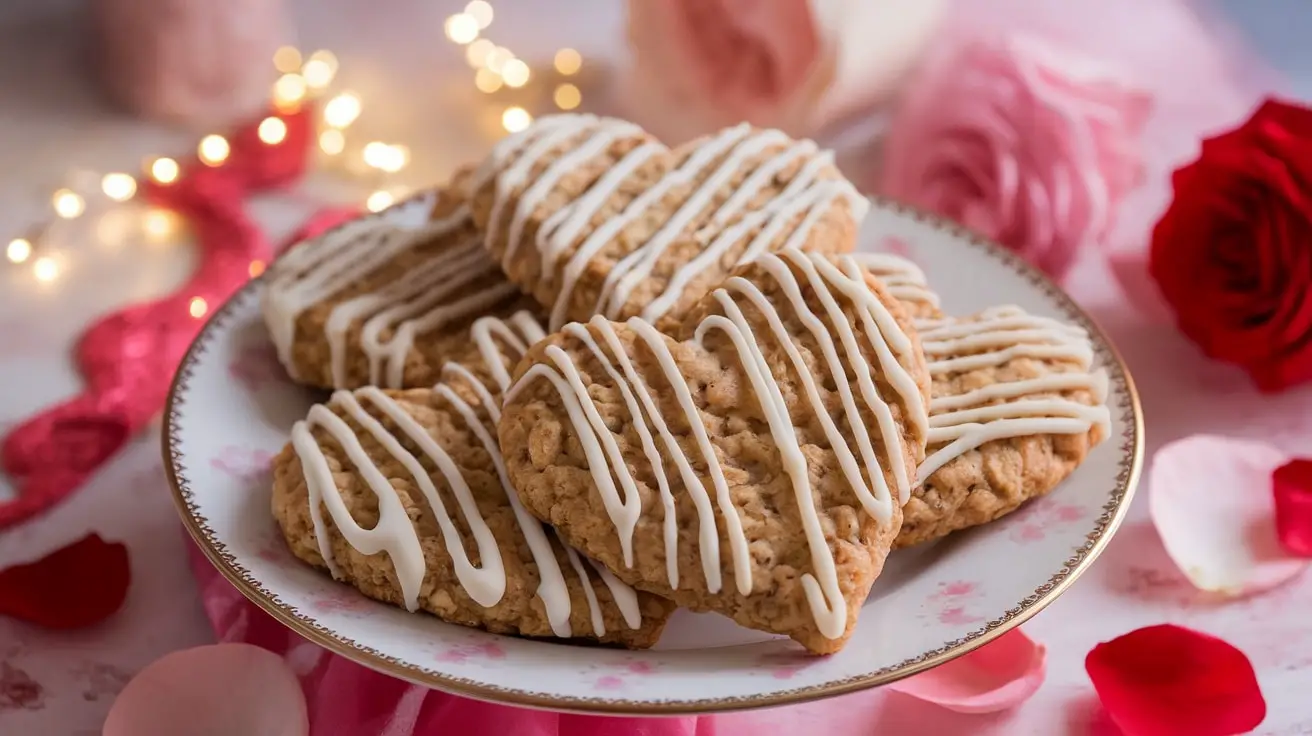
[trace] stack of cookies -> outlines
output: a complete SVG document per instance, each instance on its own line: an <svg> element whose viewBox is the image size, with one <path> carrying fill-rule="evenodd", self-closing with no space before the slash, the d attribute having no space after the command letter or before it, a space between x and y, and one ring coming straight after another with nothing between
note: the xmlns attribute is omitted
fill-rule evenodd
<svg viewBox="0 0 1312 736"><path fill-rule="evenodd" d="M1007 306L964 317L945 315L917 267L893 256L852 253L867 203L814 143L742 125L671 150L631 123L586 115L549 116L500 142L486 159L422 201L424 224L406 228L379 217L360 219L292 250L271 268L262 309L280 357L293 380L335 392L297 424L276 463L272 510L294 555L377 599L498 633L589 641L635 648L652 646L675 607L722 613L743 626L789 636L814 653L842 648L890 551L994 520L1058 485L1109 432L1105 374L1092 368L1092 347L1081 329Z"/></svg>

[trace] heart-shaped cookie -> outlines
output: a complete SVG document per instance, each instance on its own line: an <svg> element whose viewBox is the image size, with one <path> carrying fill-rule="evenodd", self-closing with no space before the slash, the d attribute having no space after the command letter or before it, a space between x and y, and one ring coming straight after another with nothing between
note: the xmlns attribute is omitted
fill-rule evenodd
<svg viewBox="0 0 1312 736"><path fill-rule="evenodd" d="M616 119L570 114L545 117L499 142L469 182L475 221L485 232L485 243L511 281L538 300L548 312L550 330L599 314L617 320L637 315L651 322L679 315L724 279L733 266L785 246L818 252L847 252L853 248L857 226L869 204L835 168L830 154L809 141L794 141L778 130L762 130L743 124L671 150L633 124Z"/></svg>
<svg viewBox="0 0 1312 736"><path fill-rule="evenodd" d="M481 246L482 236L473 223L458 181L464 172L452 184L378 214L355 220L293 248L271 267L261 308L280 358L294 381L325 388L352 388L369 385L396 388L430 387L438 381L442 365L468 349L470 324L481 315L505 316L536 305L508 282Z"/></svg>
<svg viewBox="0 0 1312 736"><path fill-rule="evenodd" d="M293 428L291 441L276 459L272 510L294 555L377 599L434 614L447 621L508 634L588 639L638 648L653 645L674 607L668 600L636 591L562 543L552 531L522 509L509 483L495 435L501 395L515 361L543 334L533 316L523 311L506 320L488 316L475 321L470 330L477 357L464 364L447 363L442 382L432 389L385 391L372 387L336 392L328 403L316 406Z"/></svg>
<svg viewBox="0 0 1312 736"><path fill-rule="evenodd" d="M894 546L903 547L991 521L1052 490L1082 462L1092 448L1110 435L1110 413L1106 405L1108 379L1105 371L1093 367L1093 349L1085 330L1050 318L1031 315L1016 306L995 307L966 318L954 319L944 316L920 269L897 256L860 254L853 256L879 277L915 318L932 381L927 455L917 474L920 480L903 512L903 525Z"/></svg>
<svg viewBox="0 0 1312 736"><path fill-rule="evenodd" d="M574 323L532 348L518 367L498 429L508 471L526 509L555 526L566 540L639 589L658 593L692 609L718 611L749 627L786 634L819 654L841 649L895 536L928 430L928 380L918 342L900 306L856 262L789 248L741 266L665 334L643 319Z"/></svg>

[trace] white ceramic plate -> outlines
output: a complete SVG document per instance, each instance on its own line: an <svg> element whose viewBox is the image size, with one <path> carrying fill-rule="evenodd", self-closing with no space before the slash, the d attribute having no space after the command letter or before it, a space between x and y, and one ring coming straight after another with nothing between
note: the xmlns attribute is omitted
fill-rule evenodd
<svg viewBox="0 0 1312 736"><path fill-rule="evenodd" d="M388 674L459 694L521 705L590 712L655 713L698 712L773 705L829 696L890 682L959 656L1018 625L1056 598L1092 561L1109 540L1129 504L1140 466L1142 431L1137 397L1123 364L1100 331L1050 282L1005 251L914 214L877 204L864 225L862 249L896 251L920 263L951 314L965 314L1000 303L1017 304L1035 313L1065 318L1088 327L1111 381L1112 434L1058 490L1004 519L934 544L893 554L876 584L853 637L841 653L824 658L807 657L794 643L744 629L714 615L677 612L655 650L634 653L487 634L374 602L297 561L287 552L270 514L268 459L284 445L290 427L320 396L286 382L258 313L261 280L249 284L213 315L184 360L169 399L164 450L176 497L185 524L213 563L247 596L291 628L332 651ZM414 225L426 214L426 206L401 204L376 216Z"/></svg>

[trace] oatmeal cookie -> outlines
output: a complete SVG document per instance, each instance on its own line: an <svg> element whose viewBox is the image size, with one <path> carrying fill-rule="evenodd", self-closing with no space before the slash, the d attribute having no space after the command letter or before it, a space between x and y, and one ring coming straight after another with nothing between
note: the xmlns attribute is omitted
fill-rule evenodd
<svg viewBox="0 0 1312 736"><path fill-rule="evenodd" d="M569 321L585 321L597 314L619 321L635 315L651 322L677 317L718 284L735 265L788 245L818 252L842 253L853 249L858 224L869 204L833 165L832 154L805 140L792 140L779 131L738 125L671 150L632 123L589 115L564 114L540 118L527 129L501 140L469 180L474 220L486 231L485 243L511 281L538 300L549 315L549 329L557 330Z"/></svg>
<svg viewBox="0 0 1312 736"><path fill-rule="evenodd" d="M534 304L506 279L481 246L481 234L473 224L459 181L468 175L467 170L448 186L398 206L392 211L355 220L295 247L271 266L261 308L281 361L294 381L322 388L353 388L370 385L392 388L428 388L437 382L442 365L449 360L460 361L469 345L469 327L480 315L507 316Z"/></svg>
<svg viewBox="0 0 1312 736"><path fill-rule="evenodd" d="M1110 414L1105 404L1108 386L1106 372L1092 367L1093 349L1084 330L1050 318L1031 315L1017 307L996 307L964 319L945 318L920 269L896 256L859 254L854 256L883 280L915 320L932 377L929 447L918 474L920 480L903 512L903 525L894 547L904 547L995 520L1057 487L1084 459L1090 450L1110 434Z"/></svg>
<svg viewBox="0 0 1312 736"><path fill-rule="evenodd" d="M507 320L487 316L472 327L481 357L465 365L448 364L437 387L399 391L369 387L337 392L293 428L291 441L276 459L272 509L293 554L374 598L412 610L425 610L446 621L504 634L581 639L641 649L654 644L675 605L663 598L636 591L562 543L553 531L523 510L508 482L495 434L501 396L514 361L543 333L529 313L520 313Z"/></svg>
<svg viewBox="0 0 1312 736"><path fill-rule="evenodd" d="M598 316L586 324L574 323L532 348L516 369L499 428L506 467L526 509L554 526L568 542L604 564L623 581L696 610L722 612L743 626L788 635L818 654L842 648L896 535L928 432L928 376L914 330L899 305L855 261L786 249L738 267L724 284L700 300L667 334L638 317L615 323Z"/></svg>

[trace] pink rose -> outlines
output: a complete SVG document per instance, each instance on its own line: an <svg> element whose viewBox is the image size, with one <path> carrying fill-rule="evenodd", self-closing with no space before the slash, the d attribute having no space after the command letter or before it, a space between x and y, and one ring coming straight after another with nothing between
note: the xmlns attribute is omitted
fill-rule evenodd
<svg viewBox="0 0 1312 736"><path fill-rule="evenodd" d="M290 22L286 0L94 0L91 7L99 51L97 67L111 99L131 112L146 117L205 127L227 125L265 110L276 72L271 62L273 54L290 37Z"/></svg>
<svg viewBox="0 0 1312 736"><path fill-rule="evenodd" d="M1116 206L1143 179L1138 140L1151 109L1149 97L1108 74L1107 70L1030 40L971 41L927 65L919 79L913 81L890 126L885 144L881 191L888 196L947 217L1010 248L1052 276L1062 278L1085 243L1102 243L1113 226Z"/></svg>
<svg viewBox="0 0 1312 736"><path fill-rule="evenodd" d="M633 61L624 91L630 116L671 145L744 120L760 126L780 128L795 136L808 136L821 126L886 99L898 86L938 23L946 0L629 0L628 35Z"/></svg>

